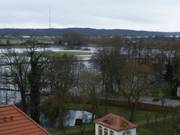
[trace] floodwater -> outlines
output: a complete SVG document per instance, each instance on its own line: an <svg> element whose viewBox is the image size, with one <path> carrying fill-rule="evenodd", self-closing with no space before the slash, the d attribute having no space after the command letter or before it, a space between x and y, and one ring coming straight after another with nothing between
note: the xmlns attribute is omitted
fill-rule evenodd
<svg viewBox="0 0 180 135"><path fill-rule="evenodd" d="M16 91L6 91L6 89L17 89L12 84L6 85L5 86L1 80L0 85L1 83L0 92L0 104L12 104L19 103L21 100L20 92ZM86 123L90 122L92 117L92 113L86 111L76 110L67 110L67 114L64 123L65 126L74 126L75 124L76 119L82 119L84 123ZM68 52L82 52L93 53L97 51L95 48L88 47L90 48L82 47L81 49L77 50L68 50L62 47L47 47L45 48L37 48L36 51L44 51L59 52L63 51ZM0 54L3 53L5 53L9 51L13 51L18 53L22 53L28 50L26 49L28 48L21 48L15 47L17 48L0 48ZM44 127L48 128L52 128L49 122L48 123L48 118L47 118L42 114L40 119L43 126ZM77 58L83 60L88 60L90 59L92 55L78 55ZM90 64L89 63L85 61L84 64L86 67L90 66ZM5 67L1 67L1 70L5 70Z"/></svg>
<svg viewBox="0 0 180 135"><path fill-rule="evenodd" d="M64 121L64 126L66 127L70 127L75 126L75 123L76 119L82 119L82 122L85 123L90 123L92 118L92 113L87 111L79 110L66 110L66 115ZM58 127L57 123L55 121L52 125L50 121L49 123L48 117L47 119L42 113L40 120L42 126L46 128L53 128Z"/></svg>
<svg viewBox="0 0 180 135"><path fill-rule="evenodd" d="M63 51L70 52L85 52L90 53L88 52L93 53L97 51L98 50L94 47L82 47L79 49L68 49L64 47L52 46L50 47L38 47L37 46L36 51L40 52L44 51L59 52ZM28 50L27 48L23 47L16 47L12 48L6 47L8 48L0 48L0 53L6 53L9 49L9 51L13 51L18 53L22 53Z"/></svg>

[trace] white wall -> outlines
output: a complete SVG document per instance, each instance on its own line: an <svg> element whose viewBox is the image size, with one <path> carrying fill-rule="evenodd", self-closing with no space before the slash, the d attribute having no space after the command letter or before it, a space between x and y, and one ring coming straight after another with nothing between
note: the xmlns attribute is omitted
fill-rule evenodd
<svg viewBox="0 0 180 135"><path fill-rule="evenodd" d="M102 126L103 125L95 124L95 135L98 135L98 128L100 125L102 128L102 133L104 133L104 128L108 129L108 135L111 135L109 133L111 130L115 132L114 133L114 135L118 135L118 132L114 131L114 130L110 129L107 128Z"/></svg>
<svg viewBox="0 0 180 135"><path fill-rule="evenodd" d="M131 135L136 135L136 129L131 129L128 131L131 131ZM122 134L126 131L120 131L120 133L119 131L117 135L124 135Z"/></svg>
<svg viewBox="0 0 180 135"><path fill-rule="evenodd" d="M177 97L180 97L180 86L178 86L177 89Z"/></svg>
<svg viewBox="0 0 180 135"><path fill-rule="evenodd" d="M104 128L105 128L107 128L102 126L103 125L95 124L95 135L98 135L98 128L100 125L102 128L102 133L104 133ZM118 132L113 130L111 131L114 131L114 135L123 135L124 131L120 131ZM128 130L131 131L131 135L136 135L136 128ZM109 135L109 133L111 129L108 129L107 127L108 131L108 135Z"/></svg>

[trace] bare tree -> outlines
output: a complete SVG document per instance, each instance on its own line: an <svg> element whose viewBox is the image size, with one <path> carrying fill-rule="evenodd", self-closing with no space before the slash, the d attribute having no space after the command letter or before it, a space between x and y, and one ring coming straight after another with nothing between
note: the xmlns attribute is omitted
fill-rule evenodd
<svg viewBox="0 0 180 135"><path fill-rule="evenodd" d="M102 87L106 103L105 108L106 106L105 110L107 113L108 101L109 97L115 95L116 95L117 91L120 90L121 78L120 79L121 74L121 70L123 65L123 61L121 56L120 53L119 49L115 48L113 49L105 50L107 49L102 50L96 54L93 58L93 60L98 70L100 71L102 79Z"/></svg>
<svg viewBox="0 0 180 135"><path fill-rule="evenodd" d="M62 129L64 135L66 132L64 123L66 116L67 112L66 109L65 104L66 106L66 99L69 94L70 94L70 89L71 91L74 87L74 76L75 78L74 69L74 62L73 62L75 58L72 56L63 55L61 58L57 58L55 57L51 59L48 70L48 78L50 82L50 85L52 89L52 94L44 104L45 106L49 105L51 109L47 109L47 108L44 110L46 115L51 118L55 123L55 121L57 122L60 129ZM51 113L52 111L53 113L53 114Z"/></svg>
<svg viewBox="0 0 180 135"><path fill-rule="evenodd" d="M45 58L44 52L37 52L35 45L36 45L35 42L30 42L29 45L30 47L27 52L27 56L29 60L28 61L29 68L28 77L28 81L30 89L30 108L31 116L35 121L39 123L40 113L40 97L41 92L44 82L44 72L47 67L47 64L48 60L46 56Z"/></svg>
<svg viewBox="0 0 180 135"><path fill-rule="evenodd" d="M13 83L18 86L19 91L20 90L22 101L23 111L26 112L27 112L27 100L26 102L27 92L30 96L30 109L31 117L37 122L39 122L40 112L40 95L43 84L43 76L45 69L47 65L47 59L44 55L44 52L37 52L36 47L36 43L32 40L27 43L27 45L28 47L26 51L22 53L10 52L10 51L5 54L5 58L7 59L7 63L10 70L8 72L10 71L10 73L12 77Z"/></svg>
<svg viewBox="0 0 180 135"><path fill-rule="evenodd" d="M63 40L64 44L68 46L69 47L73 48L83 46L81 45L85 45L85 36L83 34L75 32L67 32L69 33L64 33L63 36Z"/></svg>
<svg viewBox="0 0 180 135"><path fill-rule="evenodd" d="M82 71L80 74L79 85L81 96L83 96L87 97L88 101L87 104L90 104L91 108L90 108L93 114L92 117L91 121L93 122L95 114L97 114L99 110L98 105L99 104L98 101L99 94L101 91L101 78L99 74L92 71Z"/></svg>
<svg viewBox="0 0 180 135"><path fill-rule="evenodd" d="M121 91L120 91L122 94L127 100L129 105L130 113L130 121L134 121L134 115L137 105L137 104L142 96L146 93L147 93L150 88L151 84L152 84L151 79L150 73L151 69L145 65L140 65L136 62L132 61L133 62L130 62L125 66L124 71L122 76Z"/></svg>
<svg viewBox="0 0 180 135"><path fill-rule="evenodd" d="M15 85L16 88L16 85L19 90L21 95L22 104L22 108L25 113L27 112L27 103L26 96L28 95L26 95L28 91L28 82L27 78L28 74L28 70L29 68L27 62L27 58L23 56L22 56L17 53L13 51L8 51L8 52L4 54L4 58L6 59L7 69L8 69L6 74L10 74L7 76L6 77L10 76L8 77L12 78L8 80L12 80L8 83L11 83Z"/></svg>

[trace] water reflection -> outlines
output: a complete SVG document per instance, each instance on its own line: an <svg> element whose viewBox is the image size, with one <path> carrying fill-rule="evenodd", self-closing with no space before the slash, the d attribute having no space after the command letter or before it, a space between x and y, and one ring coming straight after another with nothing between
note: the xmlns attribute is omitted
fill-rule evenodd
<svg viewBox="0 0 180 135"><path fill-rule="evenodd" d="M0 104L10 104L19 103L21 100L20 92L14 91L9 91L3 90L1 91L0 92ZM3 89L5 89L4 87Z"/></svg>
<svg viewBox="0 0 180 135"><path fill-rule="evenodd" d="M78 49L71 49L63 47L52 46L50 47L38 47L37 46L36 51L39 52L45 51L58 52L64 51L69 52L67 51L72 52L88 52L86 53L90 52L93 53L97 51L98 50L94 47L82 47ZM27 51L28 49L29 48L21 47L16 47L10 48L6 47L8 48L0 48L0 53L6 53L9 49L9 51L13 51L18 53L22 53Z"/></svg>
<svg viewBox="0 0 180 135"><path fill-rule="evenodd" d="M87 123L91 122L92 114L92 113L85 111L70 110L68 112L68 116L70 116L66 118L68 119L66 119L64 124L66 125L64 126L74 126L75 124L76 119L82 119L83 121L83 123Z"/></svg>
<svg viewBox="0 0 180 135"><path fill-rule="evenodd" d="M92 113L86 111L74 110L66 110L66 114L64 124L65 127L70 127L75 126L75 123L76 119L82 119L83 123L90 123L92 118ZM57 124L58 122L57 121L53 123L51 122L53 121L49 121L47 117L45 117L45 115L41 113L40 121L42 126L46 128L58 128L58 124Z"/></svg>

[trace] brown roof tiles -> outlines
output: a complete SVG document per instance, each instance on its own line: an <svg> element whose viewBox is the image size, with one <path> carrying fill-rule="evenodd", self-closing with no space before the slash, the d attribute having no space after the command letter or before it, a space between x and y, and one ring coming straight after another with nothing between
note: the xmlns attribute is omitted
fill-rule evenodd
<svg viewBox="0 0 180 135"><path fill-rule="evenodd" d="M23 112L15 106L13 105L3 105L5 106L0 106L0 135L51 135L48 132L39 125Z"/></svg>
<svg viewBox="0 0 180 135"><path fill-rule="evenodd" d="M120 116L110 113L108 114L103 117L96 119L96 120L95 122L108 128L118 131L130 129L136 128L138 126L126 120L124 117Z"/></svg>

